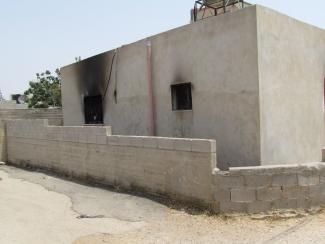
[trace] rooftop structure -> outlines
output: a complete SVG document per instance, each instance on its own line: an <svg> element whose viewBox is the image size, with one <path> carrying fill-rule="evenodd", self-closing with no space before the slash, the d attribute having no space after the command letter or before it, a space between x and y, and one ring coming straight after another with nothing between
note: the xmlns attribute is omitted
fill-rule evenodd
<svg viewBox="0 0 325 244"><path fill-rule="evenodd" d="M191 21L194 22L208 17L215 16L225 13L228 11L234 11L251 5L247 3L242 0L196 0L195 3L193 10L191 12Z"/></svg>

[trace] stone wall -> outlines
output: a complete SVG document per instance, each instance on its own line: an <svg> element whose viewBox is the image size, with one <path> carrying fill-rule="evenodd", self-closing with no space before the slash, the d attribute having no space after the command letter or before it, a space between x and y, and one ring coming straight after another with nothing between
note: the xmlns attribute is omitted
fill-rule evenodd
<svg viewBox="0 0 325 244"><path fill-rule="evenodd" d="M300 208L307 209L313 206L318 206L325 203L325 163L312 163L310 164L284 166L268 166L237 168L232 168L226 172L215 170L213 178L214 200L219 203L220 208L220 212L226 213L231 212L244 212L253 213L266 212L275 209L293 209Z"/></svg>
<svg viewBox="0 0 325 244"><path fill-rule="evenodd" d="M68 127L48 126L44 120L14 120L7 122L7 144L8 162L17 165L27 165L51 170L78 178L85 179L110 185L117 185L127 189L137 188L150 193L157 193L181 200L188 201L188 200L201 202L205 204L212 202L211 185L212 170L216 165L216 144L214 140L179 139L173 138L120 136L111 136L111 127Z"/></svg>

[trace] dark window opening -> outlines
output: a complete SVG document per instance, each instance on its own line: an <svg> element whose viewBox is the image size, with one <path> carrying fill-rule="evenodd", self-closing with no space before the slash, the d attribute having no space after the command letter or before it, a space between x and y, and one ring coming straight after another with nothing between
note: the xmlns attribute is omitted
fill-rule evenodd
<svg viewBox="0 0 325 244"><path fill-rule="evenodd" d="M102 96L100 95L98 96L93 96L85 97L84 100L84 104L85 120L85 124L103 124L103 115L102 100Z"/></svg>
<svg viewBox="0 0 325 244"><path fill-rule="evenodd" d="M191 83L181 83L183 84L179 84L171 85L172 108L173 111L180 110L192 110L192 104Z"/></svg>

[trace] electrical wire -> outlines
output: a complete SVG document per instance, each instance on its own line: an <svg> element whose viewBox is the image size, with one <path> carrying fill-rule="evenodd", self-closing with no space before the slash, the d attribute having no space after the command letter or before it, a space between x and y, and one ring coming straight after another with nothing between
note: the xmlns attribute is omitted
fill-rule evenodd
<svg viewBox="0 0 325 244"><path fill-rule="evenodd" d="M113 94L114 96L115 104L117 104L117 90L118 74L118 62L119 58L118 49L117 49L116 53L115 70L115 86Z"/></svg>
<svg viewBox="0 0 325 244"><path fill-rule="evenodd" d="M109 76L105 89L105 92L104 90L102 101L104 101L108 90L109 84L111 79L113 66L115 58L117 52L115 49L115 52L112 58L111 63L110 69Z"/></svg>

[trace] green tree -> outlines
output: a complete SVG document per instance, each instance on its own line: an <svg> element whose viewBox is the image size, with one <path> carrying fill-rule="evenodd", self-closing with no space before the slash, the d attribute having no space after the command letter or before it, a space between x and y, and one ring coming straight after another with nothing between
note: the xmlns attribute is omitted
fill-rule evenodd
<svg viewBox="0 0 325 244"><path fill-rule="evenodd" d="M31 108L40 108L57 107L61 107L61 81L60 72L58 68L53 76L49 70L42 73L36 73L36 81L30 81L28 90L25 91L26 99L27 104Z"/></svg>

